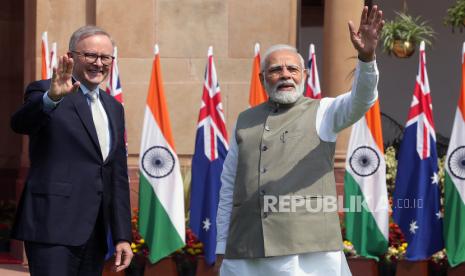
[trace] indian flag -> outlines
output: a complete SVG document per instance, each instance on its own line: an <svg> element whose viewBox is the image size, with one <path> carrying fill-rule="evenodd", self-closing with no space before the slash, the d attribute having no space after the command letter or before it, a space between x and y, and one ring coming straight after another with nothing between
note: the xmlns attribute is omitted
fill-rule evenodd
<svg viewBox="0 0 465 276"><path fill-rule="evenodd" d="M139 199L139 231L149 248L149 261L154 263L185 245L185 220L183 186L178 158L175 152L172 134L162 82L160 66L158 45L155 45L155 53L145 111L144 121L141 141L140 158L139 164L140 170Z"/></svg>
<svg viewBox="0 0 465 276"><path fill-rule="evenodd" d="M48 43L48 35L47 31L42 33L41 50L41 79L44 80L50 78L52 74L51 75L50 66L50 59Z"/></svg>
<svg viewBox="0 0 465 276"><path fill-rule="evenodd" d="M451 136L447 153L445 169L445 186L444 209L444 233L445 245L449 263L452 266L456 266L465 261L465 138L465 65L464 61L465 57L465 44L464 42L462 53L462 74L461 91L456 112Z"/></svg>
<svg viewBox="0 0 465 276"><path fill-rule="evenodd" d="M268 97L261 83L259 75L260 71L260 47L259 43L256 43L254 49L254 55L251 80L250 86L249 101L249 107L253 107L267 101Z"/></svg>
<svg viewBox="0 0 465 276"><path fill-rule="evenodd" d="M377 100L375 104L353 127L350 138L346 163L346 171L344 179L344 199L346 234L346 238L352 242L358 254L365 257L376 259L386 251L388 246L388 228L389 208L386 184L385 164L379 104Z"/></svg>

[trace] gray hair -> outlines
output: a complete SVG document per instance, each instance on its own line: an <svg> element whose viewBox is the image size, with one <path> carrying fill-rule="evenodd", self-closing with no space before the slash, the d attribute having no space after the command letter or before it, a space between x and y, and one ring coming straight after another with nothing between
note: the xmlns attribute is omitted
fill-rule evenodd
<svg viewBox="0 0 465 276"><path fill-rule="evenodd" d="M69 43L69 49L70 51L74 51L76 50L76 46L78 42L88 37L96 35L102 35L107 36L110 40L112 44L113 48L115 46L115 42L114 41L111 37L106 31L99 27L91 25L89 25L81 27L74 32L71 37Z"/></svg>
<svg viewBox="0 0 465 276"><path fill-rule="evenodd" d="M303 58L300 54L295 47L285 44L277 44L268 48L263 57L261 60L260 69L262 72L267 68L265 68L269 55L274 52L284 50L295 52L298 56L301 62L302 70L306 69L305 68L305 63Z"/></svg>

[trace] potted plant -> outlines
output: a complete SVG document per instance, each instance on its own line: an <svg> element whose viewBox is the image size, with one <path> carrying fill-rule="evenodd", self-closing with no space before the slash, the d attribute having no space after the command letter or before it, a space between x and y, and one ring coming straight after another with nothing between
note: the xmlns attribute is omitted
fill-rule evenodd
<svg viewBox="0 0 465 276"><path fill-rule="evenodd" d="M465 0L457 0L455 4L447 10L447 14L445 18L444 19L444 24L452 26L452 31L453 31L458 27L462 33L463 28L465 25Z"/></svg>
<svg viewBox="0 0 465 276"><path fill-rule="evenodd" d="M186 229L186 245L182 248L173 253L173 258L175 261L178 275L184 275L188 276L190 275L194 276L196 273L198 262L198 258L203 252L203 245L188 226Z"/></svg>
<svg viewBox="0 0 465 276"><path fill-rule="evenodd" d="M11 201L0 200L0 252L8 252L10 249L10 233L14 218L15 212L15 202Z"/></svg>
<svg viewBox="0 0 465 276"><path fill-rule="evenodd" d="M386 22L381 34L381 37L383 41L383 50L389 54L393 53L396 57L403 58L410 57L414 52L416 45L420 43L423 39L426 45L431 46L431 41L434 37L434 32L432 28L426 24L428 23L422 20L420 16L414 17L403 12L396 12L397 16L394 20Z"/></svg>
<svg viewBox="0 0 465 276"><path fill-rule="evenodd" d="M144 240L139 233L138 228L139 212L138 208L134 208L132 217L131 221L132 227L132 239L131 248L133 252L134 256L132 261L130 265L126 270L126 276L140 276L144 275L144 272L147 261L147 258L149 253L149 249Z"/></svg>
<svg viewBox="0 0 465 276"><path fill-rule="evenodd" d="M448 265L448 261L445 249L442 249L431 256L429 264L429 269L432 275L443 276L444 274L444 276L448 275L447 271Z"/></svg>

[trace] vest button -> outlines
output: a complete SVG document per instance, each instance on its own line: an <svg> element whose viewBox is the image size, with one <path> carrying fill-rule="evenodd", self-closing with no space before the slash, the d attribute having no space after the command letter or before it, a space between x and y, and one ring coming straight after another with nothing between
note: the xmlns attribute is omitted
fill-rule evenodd
<svg viewBox="0 0 465 276"><path fill-rule="evenodd" d="M265 129L266 131L270 131L270 127L267 125L265 125Z"/></svg>
<svg viewBox="0 0 465 276"><path fill-rule="evenodd" d="M260 195L263 195L261 196L265 195L265 190L261 189L263 190L260 190Z"/></svg>
<svg viewBox="0 0 465 276"><path fill-rule="evenodd" d="M261 172L264 173L268 170L266 168L262 168Z"/></svg>
<svg viewBox="0 0 465 276"><path fill-rule="evenodd" d="M268 149L266 145L265 144L262 148L262 151L266 151Z"/></svg>

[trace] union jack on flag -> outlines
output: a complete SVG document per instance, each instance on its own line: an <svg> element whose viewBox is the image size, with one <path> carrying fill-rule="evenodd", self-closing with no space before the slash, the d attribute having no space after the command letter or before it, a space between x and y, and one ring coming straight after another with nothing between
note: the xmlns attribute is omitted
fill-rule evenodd
<svg viewBox="0 0 465 276"><path fill-rule="evenodd" d="M425 159L431 156L431 144L434 144L436 139L432 111L432 103L429 82L426 70L426 64L424 46L420 51L419 72L416 78L414 93L409 112L406 127L417 123L416 149L421 159Z"/></svg>
<svg viewBox="0 0 465 276"><path fill-rule="evenodd" d="M122 91L122 89L119 76L119 71L117 61L117 47L114 47L114 56L115 58L111 66L111 69L110 74L106 88L106 92L111 95L117 100L121 103L123 104Z"/></svg>
<svg viewBox="0 0 465 276"><path fill-rule="evenodd" d="M53 43L52 44L52 48L50 51L50 60L49 69L50 77L52 77L53 68L57 68L58 66L57 49L57 43L55 42Z"/></svg>
<svg viewBox="0 0 465 276"><path fill-rule="evenodd" d="M315 99L320 99L321 97L321 92L318 73L316 61L315 51L314 44L310 44L309 50L308 71L307 83L306 85L305 96L308 97Z"/></svg>
<svg viewBox="0 0 465 276"><path fill-rule="evenodd" d="M213 264L215 260L216 236L216 219L221 183L220 177L228 149L228 144L226 127L221 98L220 90L213 58L213 50L211 45L208 50L208 62L206 68L202 99L199 115L194 154L192 161L192 175L190 209L190 227L194 233L204 245L206 263Z"/></svg>
<svg viewBox="0 0 465 276"><path fill-rule="evenodd" d="M408 244L406 255L407 260L424 260L444 247L442 229L443 214L440 208L440 196L436 142L432 111L432 104L428 79L426 70L425 47L424 42L420 43L419 70L416 80L413 97L398 157L398 167L393 198L393 218L400 227Z"/></svg>

